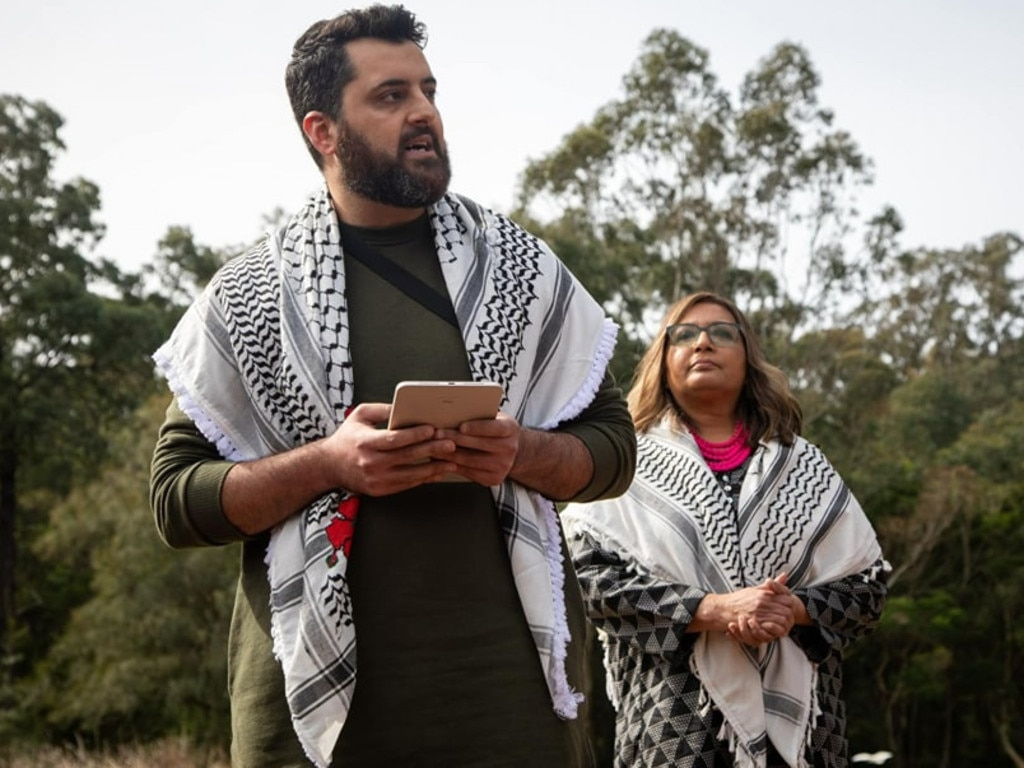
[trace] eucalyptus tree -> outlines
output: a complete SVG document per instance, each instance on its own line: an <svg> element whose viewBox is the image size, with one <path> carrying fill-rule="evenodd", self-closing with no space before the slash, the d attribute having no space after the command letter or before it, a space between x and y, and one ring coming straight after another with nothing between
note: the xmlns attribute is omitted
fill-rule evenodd
<svg viewBox="0 0 1024 768"><path fill-rule="evenodd" d="M779 44L743 81L736 104L714 75L707 52L670 29L657 29L645 39L639 58L622 81L622 95L599 109L591 120L568 134L554 151L528 164L519 181L517 214L531 217L590 288L620 320L628 337L643 343L649 339L651 322L671 301L694 289L710 289L731 295L748 310L773 309L763 316L786 319L772 330L787 339L836 308L834 298L852 276L845 263L854 221L856 189L870 182L870 164L848 134L833 127L833 114L817 103L820 80L803 48L790 43Z"/></svg>
<svg viewBox="0 0 1024 768"><path fill-rule="evenodd" d="M1015 233L997 233L977 244L957 249L918 248L906 251L885 247L875 252L875 286L853 315L870 332L863 343L871 358L887 366L896 385L862 432L827 436L848 450L837 449L848 478L875 522L894 568L883 630L868 640L869 653L851 663L860 674L849 677L866 702L872 700L885 715L886 740L902 764L1024 766L1024 693L1019 684L1024 675L1024 560L1019 556L1024 542L1024 430L1024 278L1024 244Z"/></svg>
<svg viewBox="0 0 1024 768"><path fill-rule="evenodd" d="M1024 632L1024 559L1024 484L1021 473L1024 433L1024 401L1005 402L971 415L965 392L954 391L945 373L930 373L902 387L872 448L877 458L856 479L868 491L861 500L871 508L888 558L894 566L882 627L848 663L851 712L879 712L874 719L853 717L850 730L866 748L890 748L901 765L955 766L966 765L1024 767ZM971 423L963 427L965 410Z"/></svg>
<svg viewBox="0 0 1024 768"><path fill-rule="evenodd" d="M875 329L876 346L904 376L911 376L935 364L947 370L955 370L965 356L981 362L1024 333L1024 317L1020 310L1024 297L1024 281L1018 276L1024 244L1018 235L1007 232L986 237L980 245L970 245L957 249L920 248L892 253L876 262L876 287L856 310L855 316L862 324Z"/></svg>
<svg viewBox="0 0 1024 768"><path fill-rule="evenodd" d="M54 163L65 147L59 135L64 119L46 103L0 94L0 436L0 651L7 662L18 658L11 645L12 630L18 613L16 579L19 549L16 543L42 522L39 516L21 519L18 510L28 510L29 492L65 493L77 472L90 467L103 455L103 426L127 416L154 381L148 353L162 333L163 316L141 294L138 276L122 274L111 262L92 256L105 231L97 217L101 199L96 184L81 178L60 182L53 178ZM13 673L5 663L0 683Z"/></svg>
<svg viewBox="0 0 1024 768"><path fill-rule="evenodd" d="M156 281L156 295L165 299L170 305L183 309L192 301L227 258L227 251L197 243L190 227L174 225L169 227L157 245L157 251L153 262L143 266L143 274Z"/></svg>
<svg viewBox="0 0 1024 768"><path fill-rule="evenodd" d="M225 682L227 635L237 573L237 547L199 548L183 553L170 551L157 535L148 501L147 481L154 440L167 405L167 395L155 394L112 434L107 461L89 482L81 482L49 511L47 529L33 542L33 552L45 566L56 571L71 564L88 589L62 626L34 674L19 681L18 710L7 735L0 720L0 739L30 737L51 742L84 741L91 746L147 741L166 736L188 736L190 741L227 746L230 730Z"/></svg>

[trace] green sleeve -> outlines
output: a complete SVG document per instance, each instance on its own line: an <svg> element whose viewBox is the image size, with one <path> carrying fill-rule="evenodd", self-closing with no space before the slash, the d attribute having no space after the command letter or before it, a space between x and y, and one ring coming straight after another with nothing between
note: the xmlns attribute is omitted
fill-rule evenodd
<svg viewBox="0 0 1024 768"><path fill-rule="evenodd" d="M151 463L150 500L158 530L165 543L174 548L221 545L249 538L227 519L222 509L220 499L224 478L234 463L222 459L214 446L181 410L176 401L172 401L160 430ZM590 483L569 501L589 501L621 495L628 488L633 476L636 454L635 432L621 391L609 373L591 404L575 419L556 430L576 435L586 445L593 459L594 470Z"/></svg>
<svg viewBox="0 0 1024 768"><path fill-rule="evenodd" d="M160 428L151 463L150 484L150 501L159 533L168 546L175 548L221 545L249 538L224 517L220 499L224 478L234 463L221 458L216 448L199 430L192 421L180 408L175 399L168 407L164 422Z"/></svg>
<svg viewBox="0 0 1024 768"><path fill-rule="evenodd" d="M575 496L564 501L584 502L619 496L628 489L634 474L637 449L635 429L622 392L611 373L607 373L601 387L590 405L575 419L559 427L556 431L573 434L584 442L593 457L594 471L590 483Z"/></svg>

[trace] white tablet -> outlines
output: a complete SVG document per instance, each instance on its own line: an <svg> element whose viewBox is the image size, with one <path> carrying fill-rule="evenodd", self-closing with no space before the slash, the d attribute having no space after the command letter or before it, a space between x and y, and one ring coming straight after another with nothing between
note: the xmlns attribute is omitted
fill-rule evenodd
<svg viewBox="0 0 1024 768"><path fill-rule="evenodd" d="M455 428L464 421L496 418L503 395L502 387L498 383L463 381L405 381L396 385L388 428L394 429L423 424L429 424L439 428Z"/></svg>

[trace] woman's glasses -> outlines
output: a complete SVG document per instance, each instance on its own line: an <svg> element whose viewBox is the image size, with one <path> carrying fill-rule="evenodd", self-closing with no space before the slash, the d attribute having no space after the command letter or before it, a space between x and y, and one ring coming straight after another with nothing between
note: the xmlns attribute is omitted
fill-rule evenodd
<svg viewBox="0 0 1024 768"><path fill-rule="evenodd" d="M719 322L713 322L705 326L692 323L679 323L668 326L665 332L671 345L694 345L698 340L703 332L707 333L709 339L715 346L731 346L743 339L739 323Z"/></svg>

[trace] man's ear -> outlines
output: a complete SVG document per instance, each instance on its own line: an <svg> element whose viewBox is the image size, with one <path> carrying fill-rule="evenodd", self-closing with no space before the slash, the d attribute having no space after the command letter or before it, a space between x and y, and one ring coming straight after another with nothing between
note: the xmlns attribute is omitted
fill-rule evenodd
<svg viewBox="0 0 1024 768"><path fill-rule="evenodd" d="M337 124L321 112L317 111L311 111L304 116L302 123L302 129L311 144L322 156L327 157L333 155L336 150L338 138L336 134Z"/></svg>

